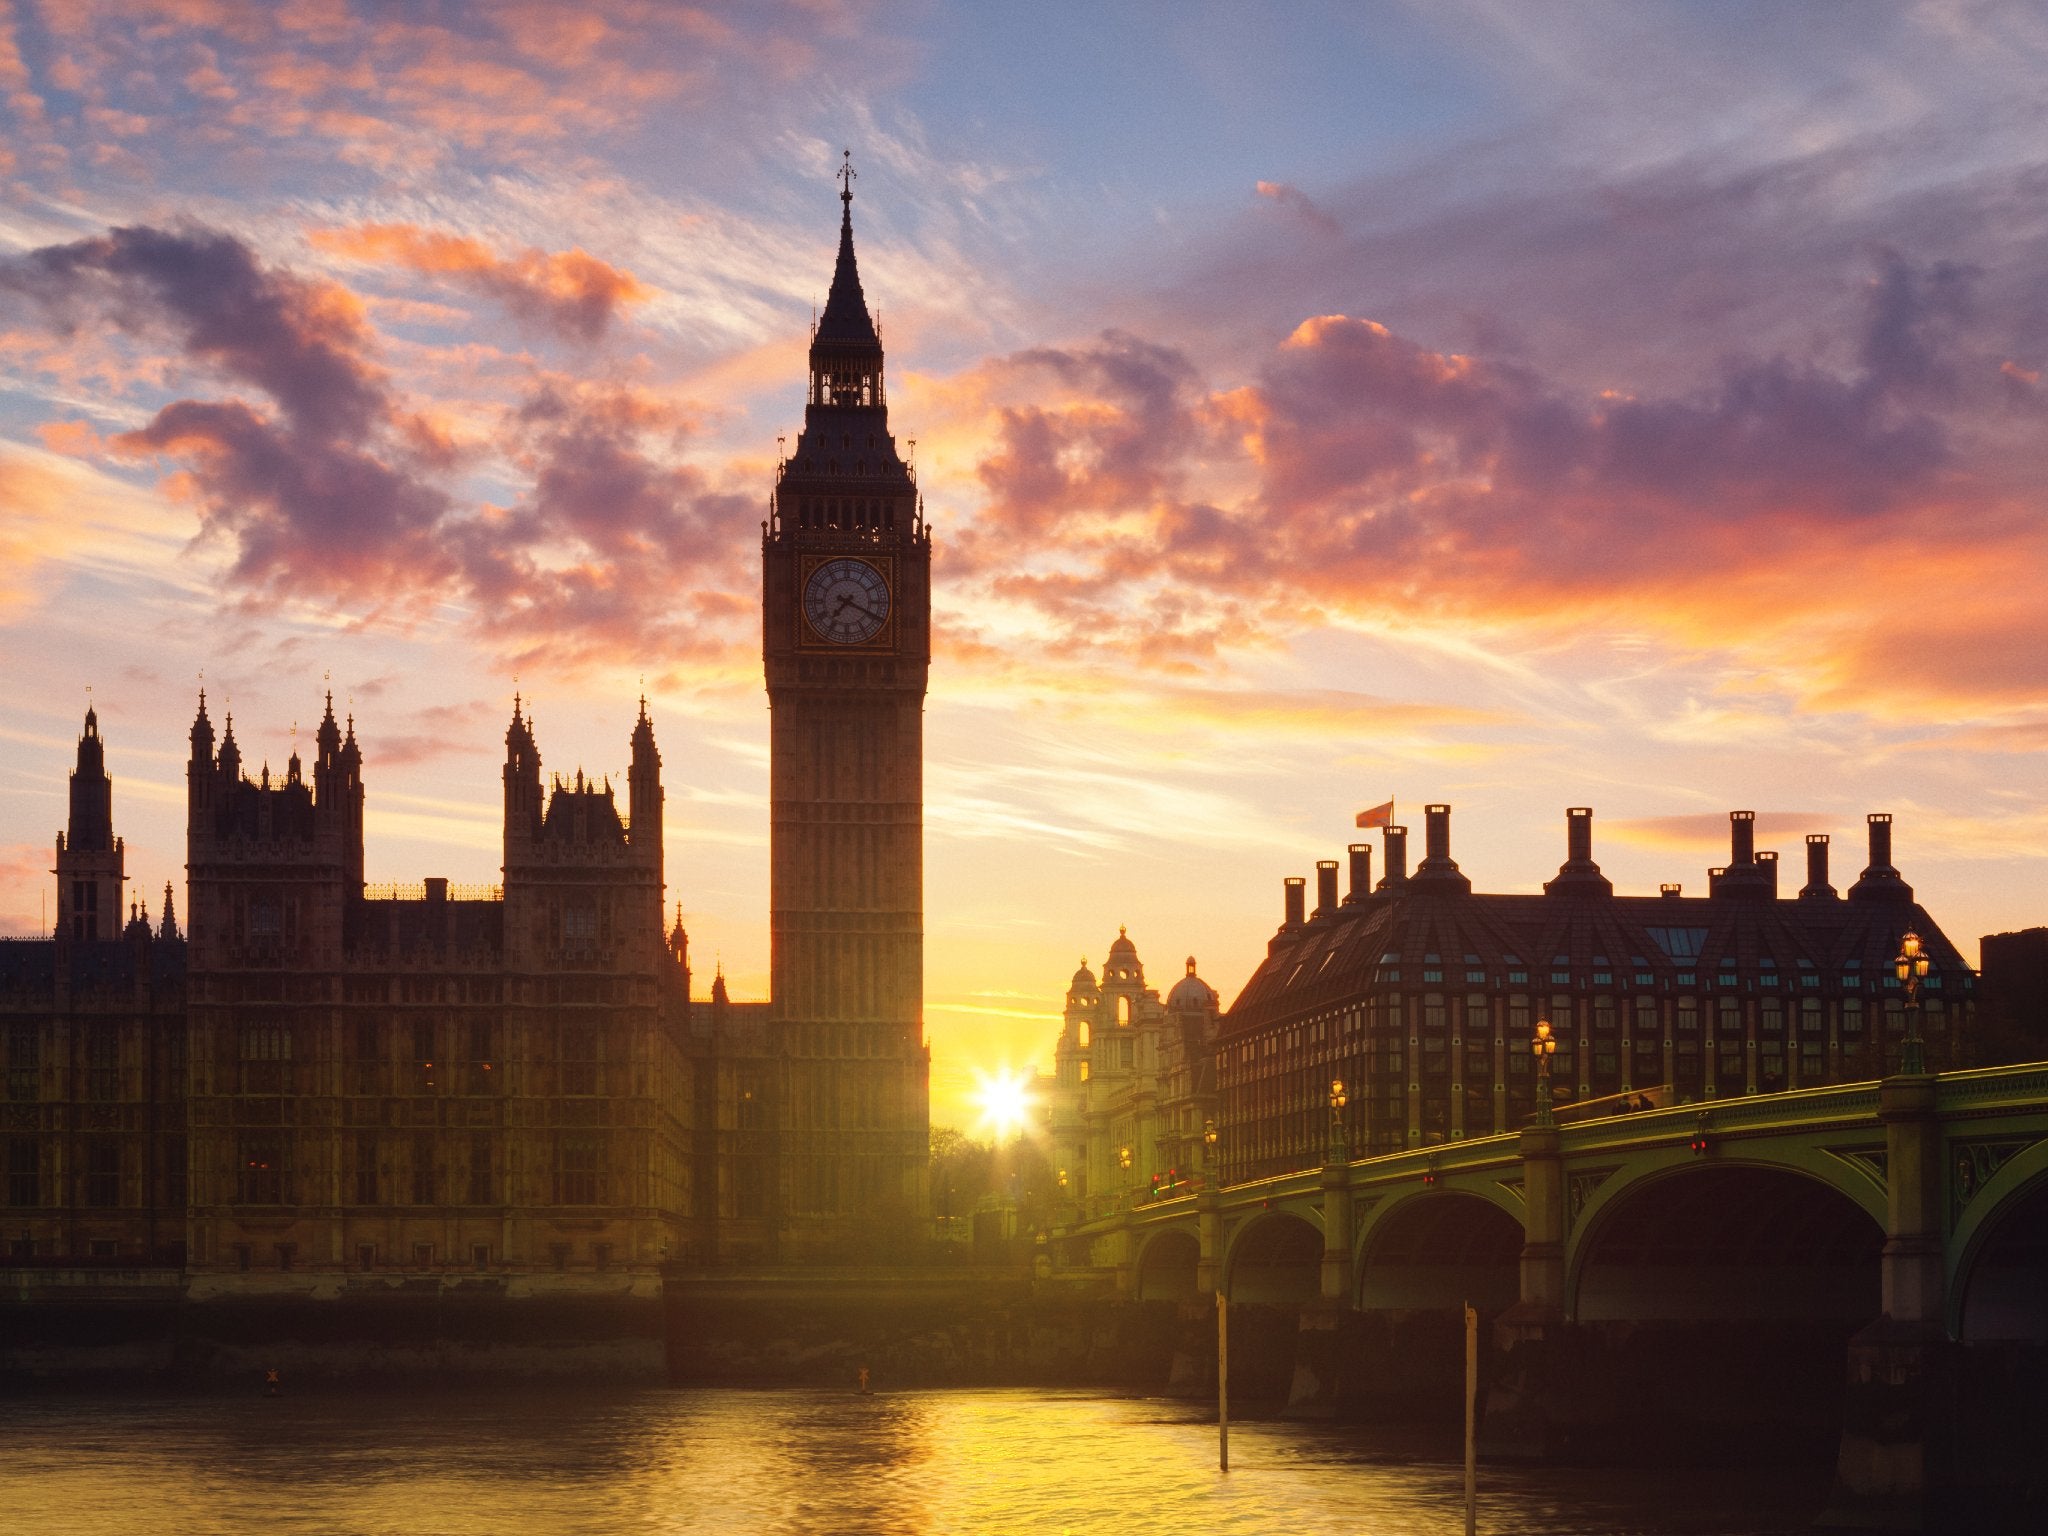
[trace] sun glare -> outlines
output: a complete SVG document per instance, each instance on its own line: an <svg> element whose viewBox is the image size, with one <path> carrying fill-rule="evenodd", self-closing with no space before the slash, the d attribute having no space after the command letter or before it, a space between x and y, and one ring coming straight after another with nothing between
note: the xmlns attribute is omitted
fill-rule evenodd
<svg viewBox="0 0 2048 1536"><path fill-rule="evenodd" d="M1035 1102L1031 1092L1032 1074L1004 1068L992 1073L976 1072L977 1088L971 1099L981 1111L980 1128L992 1134L999 1143L1008 1140L1023 1130L1029 1122Z"/></svg>

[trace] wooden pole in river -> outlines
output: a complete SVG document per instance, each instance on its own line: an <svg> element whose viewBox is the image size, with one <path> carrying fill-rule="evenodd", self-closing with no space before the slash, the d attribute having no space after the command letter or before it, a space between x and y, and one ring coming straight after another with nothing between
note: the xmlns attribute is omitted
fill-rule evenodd
<svg viewBox="0 0 2048 1536"><path fill-rule="evenodd" d="M1478 1313L1469 1303L1464 1306L1465 1341L1464 1422L1465 1435L1464 1452L1464 1536L1476 1536L1476 1460L1475 1413L1478 1366Z"/></svg>
<svg viewBox="0 0 2048 1536"><path fill-rule="evenodd" d="M1223 1473L1229 1471L1228 1438L1228 1307L1226 1293L1219 1288L1216 1293L1218 1337L1218 1411L1219 1433L1219 1468Z"/></svg>

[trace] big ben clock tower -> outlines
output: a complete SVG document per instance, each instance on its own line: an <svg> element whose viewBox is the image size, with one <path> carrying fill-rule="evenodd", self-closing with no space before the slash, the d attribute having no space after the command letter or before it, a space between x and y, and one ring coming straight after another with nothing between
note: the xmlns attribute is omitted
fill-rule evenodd
<svg viewBox="0 0 2048 1536"><path fill-rule="evenodd" d="M852 240L850 163L843 168L841 240L828 301L812 332L805 422L791 457L781 465L763 538L763 653L771 716L771 997L780 1067L775 1190L786 1257L872 1257L923 1214L928 1155L928 1054L922 1024L922 712L929 666L930 539L915 482L888 429L882 343L863 296Z"/></svg>

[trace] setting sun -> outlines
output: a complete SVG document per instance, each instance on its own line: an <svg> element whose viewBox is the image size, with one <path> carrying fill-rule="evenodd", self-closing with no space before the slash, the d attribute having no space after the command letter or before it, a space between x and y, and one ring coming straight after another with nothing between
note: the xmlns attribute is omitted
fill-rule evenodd
<svg viewBox="0 0 2048 1536"><path fill-rule="evenodd" d="M999 1145L1022 1132L1030 1121L1036 1102L1032 1089L1032 1074L1005 1068L992 1073L976 1072L977 1086L971 1100L980 1111L979 1127L992 1135Z"/></svg>

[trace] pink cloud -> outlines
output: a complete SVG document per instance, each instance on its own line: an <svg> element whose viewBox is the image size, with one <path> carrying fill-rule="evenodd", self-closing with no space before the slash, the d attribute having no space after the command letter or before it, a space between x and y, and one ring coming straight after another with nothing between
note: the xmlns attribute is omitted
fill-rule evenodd
<svg viewBox="0 0 2048 1536"><path fill-rule="evenodd" d="M2023 640L2047 619L2048 549L2018 490L2025 465L1983 443L1976 408L1996 386L1999 360L1967 342L1972 275L1878 251L1849 368L1774 356L1726 359L1704 385L1687 391L1583 393L1523 364L1433 350L1372 321L1333 314L1300 322L1244 386L1216 389L1183 353L1119 332L1086 346L1036 350L986 364L951 395L985 402L984 514L943 552L951 570L1044 615L1067 646L1206 656L1219 646L1345 613L1377 622L1514 624L1560 632L1588 623L1648 627L1686 644L1731 649L1794 675L1797 689L1866 708L1901 685L1924 697L2018 697L2043 686L2041 649ZM1904 560L1929 608L1908 631L1894 622L1896 574Z"/></svg>

